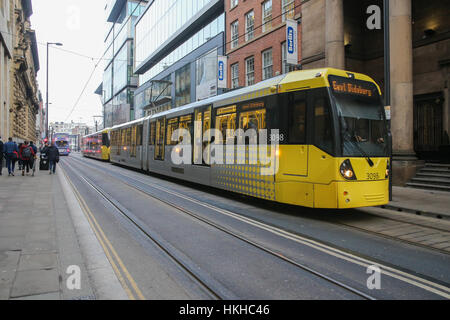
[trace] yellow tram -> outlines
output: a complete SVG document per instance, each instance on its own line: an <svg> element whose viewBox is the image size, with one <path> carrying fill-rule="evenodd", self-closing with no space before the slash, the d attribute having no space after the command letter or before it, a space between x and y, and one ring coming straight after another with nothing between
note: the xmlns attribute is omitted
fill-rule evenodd
<svg viewBox="0 0 450 320"><path fill-rule="evenodd" d="M83 156L105 161L110 161L110 140L109 135L110 129L106 129L83 137L81 143L81 152Z"/></svg>
<svg viewBox="0 0 450 320"><path fill-rule="evenodd" d="M329 68L312 70L297 71L275 77L257 84L111 128L111 162L206 185L266 200L315 208L350 208L388 204L388 188L389 164L387 124L379 86L369 77L362 74ZM249 145L244 138L243 146L231 143L239 138L238 129L246 130L251 127L258 132L268 130L266 138L259 136L256 149ZM270 165L257 159L263 144L268 145L267 154L272 160ZM175 134L178 129L185 129L189 134L181 138ZM219 146L224 146L223 153L212 152ZM182 154L184 161L180 163L173 160ZM268 174L269 167L275 169ZM221 156L223 161L217 161Z"/></svg>

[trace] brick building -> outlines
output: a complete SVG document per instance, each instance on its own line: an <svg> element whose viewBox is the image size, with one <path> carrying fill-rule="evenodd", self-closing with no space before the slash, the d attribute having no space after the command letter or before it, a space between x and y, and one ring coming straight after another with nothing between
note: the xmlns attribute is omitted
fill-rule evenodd
<svg viewBox="0 0 450 320"><path fill-rule="evenodd" d="M300 36L301 38L300 9L301 0L268 0L264 1L244 0L225 0L226 24L226 53L228 57L228 88L233 88L246 86L292 70L297 66L286 64L286 19L298 20L297 40L299 45L298 52L298 59L301 60Z"/></svg>

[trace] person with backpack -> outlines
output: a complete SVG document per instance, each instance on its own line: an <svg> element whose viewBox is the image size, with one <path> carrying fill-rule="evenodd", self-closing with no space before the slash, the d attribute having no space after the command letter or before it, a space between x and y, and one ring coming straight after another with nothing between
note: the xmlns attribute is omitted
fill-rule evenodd
<svg viewBox="0 0 450 320"><path fill-rule="evenodd" d="M1 139L1 136L0 138L0 176L2 175L3 165L3 159L4 151L3 149L4 145Z"/></svg>
<svg viewBox="0 0 450 320"><path fill-rule="evenodd" d="M31 164L30 162L31 167L33 170L33 177L34 175L35 168L35 164L37 157L38 151L37 146L33 143L35 142L30 141L30 146L33 150L35 155L35 157L31 159Z"/></svg>
<svg viewBox="0 0 450 320"><path fill-rule="evenodd" d="M18 149L17 144L13 141L11 137L10 137L7 142L3 147L3 151L6 157L6 165L8 169L8 176L14 176L15 163L18 159Z"/></svg>
<svg viewBox="0 0 450 320"><path fill-rule="evenodd" d="M51 175L52 173L55 174L56 166L56 165L59 161L59 151L57 147L53 144L49 147L45 147L42 152L45 153L48 159L50 167L49 174Z"/></svg>
<svg viewBox="0 0 450 320"><path fill-rule="evenodd" d="M26 175L25 174L25 169L28 176L29 173L29 169L32 168L32 160L33 162L36 155L33 149L26 140L19 150L19 158L22 162L22 176Z"/></svg>

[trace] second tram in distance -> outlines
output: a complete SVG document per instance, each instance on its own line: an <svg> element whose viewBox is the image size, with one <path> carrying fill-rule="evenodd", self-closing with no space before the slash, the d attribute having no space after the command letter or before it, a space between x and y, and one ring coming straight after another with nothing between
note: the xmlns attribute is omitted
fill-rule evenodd
<svg viewBox="0 0 450 320"><path fill-rule="evenodd" d="M81 141L81 152L83 156L105 161L110 161L110 146L109 133L109 129L105 129L103 130L83 137Z"/></svg>
<svg viewBox="0 0 450 320"><path fill-rule="evenodd" d="M328 68L293 72L272 78L254 85L111 128L110 135L111 140L110 157L111 162L135 168L271 201L315 208L350 208L388 204L389 161L387 124L379 86L369 77L361 74ZM245 159L239 163L208 164L212 146L224 145L236 139L233 129L268 129L267 143L269 147L268 154L275 155L276 169L270 175L261 173L270 166L254 160L258 152L247 145L244 149L234 146L234 159ZM185 153L186 149L180 149L180 143L191 145L190 154L184 156L192 159L192 163L176 165L172 160L172 153ZM178 129L186 129L191 134L191 141L183 141L172 134ZM224 138L207 136L210 129L218 129ZM275 141L280 144L278 148L271 146ZM222 157L229 156L229 148ZM275 134L271 134L273 128L279 131Z"/></svg>

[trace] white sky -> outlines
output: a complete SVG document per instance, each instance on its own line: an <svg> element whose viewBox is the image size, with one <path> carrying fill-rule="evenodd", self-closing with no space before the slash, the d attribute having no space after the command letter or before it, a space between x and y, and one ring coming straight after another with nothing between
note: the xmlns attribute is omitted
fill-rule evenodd
<svg viewBox="0 0 450 320"><path fill-rule="evenodd" d="M63 47L50 48L49 82L49 122L58 121L65 121L76 102L98 60L93 60L72 54L59 49L69 50L87 56L98 58L102 56L104 50L103 39L105 32L105 19L104 10L106 0L32 0L33 12L31 19L31 28L36 30L38 45L40 64L40 70L38 74L39 87L42 93L45 107L46 83L46 42L63 42ZM67 121L72 120L76 122L81 121L92 125L94 121L93 116L102 116L102 108L99 96L95 95L94 92L102 80L104 62L100 62L96 70L75 110Z"/></svg>

